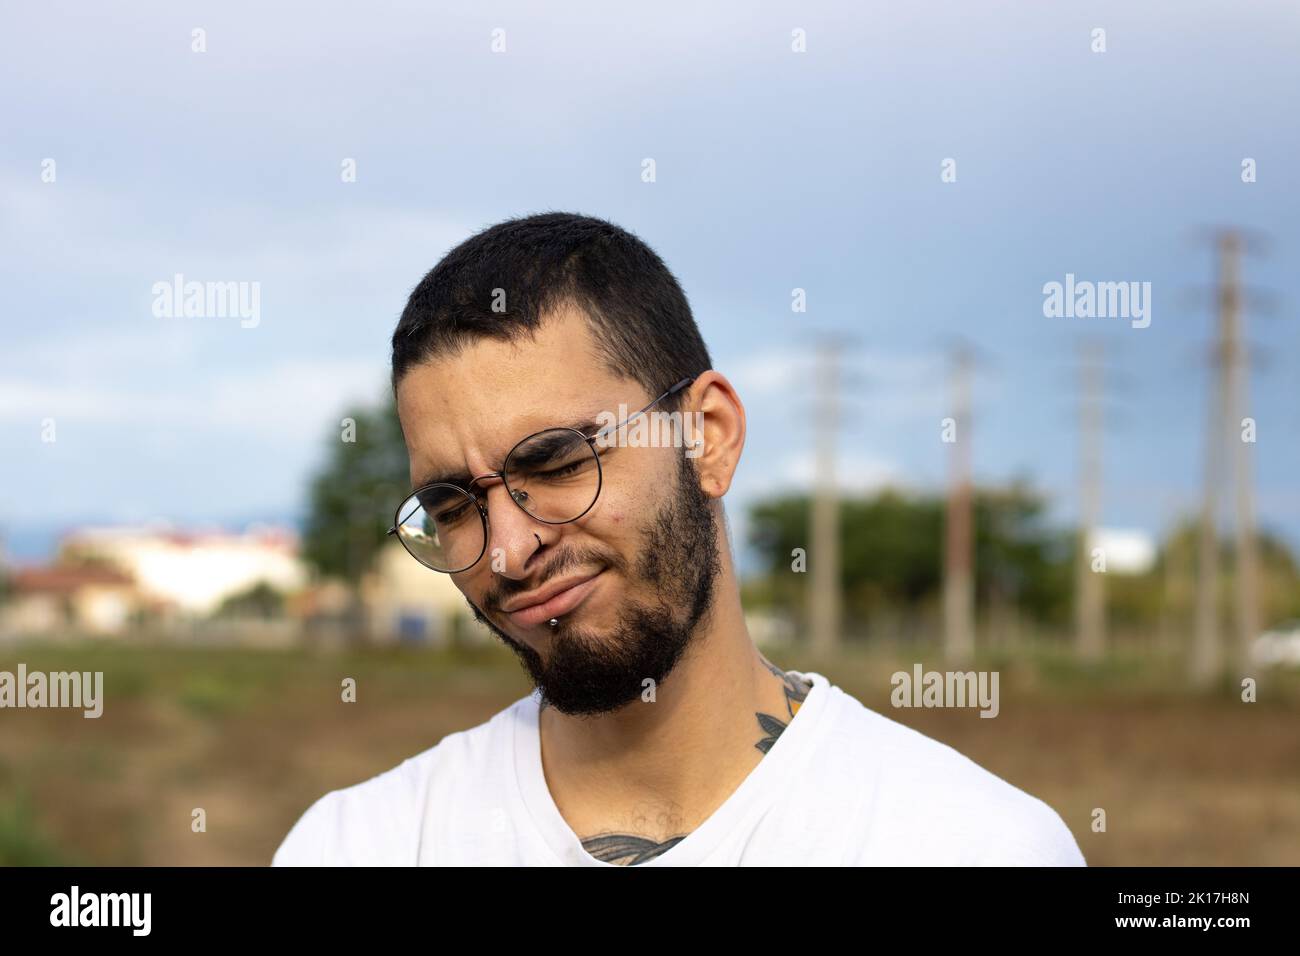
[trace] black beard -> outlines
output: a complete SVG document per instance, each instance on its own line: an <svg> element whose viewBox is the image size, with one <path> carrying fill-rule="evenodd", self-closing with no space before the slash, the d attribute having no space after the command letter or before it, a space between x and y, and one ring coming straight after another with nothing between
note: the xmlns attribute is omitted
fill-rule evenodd
<svg viewBox="0 0 1300 956"><path fill-rule="evenodd" d="M489 620L471 600L469 605L475 616L513 650L541 696L541 707L549 705L570 716L600 716L640 699L650 678L657 687L678 664L713 605L715 586L721 567L717 546L717 522L710 498L703 493L693 464L683 456L679 461L676 498L665 503L643 531L643 541L634 577L626 575L626 562L598 555L567 555L550 567L549 578L566 567L599 564L624 572L625 581L659 596L655 603L627 602L612 633L602 634L561 623L551 634L549 660L545 662L534 649L513 639Z"/></svg>

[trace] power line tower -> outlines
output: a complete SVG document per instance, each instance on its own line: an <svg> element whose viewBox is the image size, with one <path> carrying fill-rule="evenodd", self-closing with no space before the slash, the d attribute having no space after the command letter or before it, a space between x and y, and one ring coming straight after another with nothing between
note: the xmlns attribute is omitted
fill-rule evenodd
<svg viewBox="0 0 1300 956"><path fill-rule="evenodd" d="M960 342L951 349L950 397L952 412L950 424L953 430L949 460L949 485L945 525L943 608L944 612L944 656L952 664L968 664L974 657L974 606L973 527L971 473L971 381L974 358L972 348Z"/></svg>
<svg viewBox="0 0 1300 956"><path fill-rule="evenodd" d="M1079 498L1078 536L1073 601L1075 627L1074 648L1076 656L1083 662L1095 662L1104 657L1107 649L1107 630L1104 565L1098 568L1095 552L1098 546L1104 490L1103 446L1106 427L1124 416L1112 402L1132 391L1132 379L1111 361L1112 355L1101 337L1087 336L1079 339L1076 345L1078 396L1075 417L1079 437L1077 467Z"/></svg>
<svg viewBox="0 0 1300 956"><path fill-rule="evenodd" d="M1223 230L1215 237L1220 270L1216 299L1218 316L1216 340L1211 351L1210 365L1215 381L1208 420L1205 469L1205 484L1198 544L1198 586L1190 672L1194 683L1203 687L1213 681L1228 663L1237 670L1244 668L1258 625L1257 565L1253 491L1247 434L1249 394L1247 353L1243 343L1240 261L1244 240L1236 230ZM1235 495L1234 599L1237 637L1226 652L1219 628L1219 549L1218 528L1220 493L1228 479L1229 462Z"/></svg>
<svg viewBox="0 0 1300 956"><path fill-rule="evenodd" d="M837 435L840 419L840 383L839 350L834 339L822 339L816 348L816 368L817 396L815 469L811 521L811 647L816 655L829 655L837 650L841 641L841 560L839 536L839 503L835 470Z"/></svg>
<svg viewBox="0 0 1300 956"><path fill-rule="evenodd" d="M1102 575L1094 570L1092 550L1100 517L1102 474L1101 460L1103 359L1101 345L1096 342L1083 342L1080 347L1083 394L1080 406L1080 487L1081 495L1079 543L1076 572L1075 606L1076 628L1076 652L1081 660L1098 661L1105 653L1105 613Z"/></svg>
<svg viewBox="0 0 1300 956"><path fill-rule="evenodd" d="M1237 640L1229 656L1238 674L1247 667L1252 642L1258 634L1257 541L1256 537L1254 493L1250 456L1251 441L1246 440L1247 419L1250 415L1249 386L1249 361L1243 339L1239 264L1241 241L1234 233L1226 233L1221 240L1223 301L1221 305L1222 321L1225 327L1223 360L1228 406L1229 436L1234 452L1232 456L1236 514L1235 565Z"/></svg>
<svg viewBox="0 0 1300 956"><path fill-rule="evenodd" d="M839 432L843 423L842 412L844 387L859 384L855 373L842 367L843 358L858 344L854 337L834 331L814 333L814 378L816 383L815 426L815 465L811 512L810 570L810 646L815 655L832 655L842 643L842 598L843 582L840 540L840 497L837 483L836 464Z"/></svg>
<svg viewBox="0 0 1300 956"><path fill-rule="evenodd" d="M798 368L798 377L787 381L800 400L789 409L796 419L795 431L806 435L810 419L814 448L807 564L808 595L806 629L809 651L816 655L834 655L843 641L843 576L842 572L840 498L837 477L839 434L846 423L843 412L846 402L846 390L860 384L860 377L852 366L845 368L845 360L860 344L853 334L831 328L805 330L791 346L791 372ZM810 378L815 383L811 403L804 405L801 390Z"/></svg>

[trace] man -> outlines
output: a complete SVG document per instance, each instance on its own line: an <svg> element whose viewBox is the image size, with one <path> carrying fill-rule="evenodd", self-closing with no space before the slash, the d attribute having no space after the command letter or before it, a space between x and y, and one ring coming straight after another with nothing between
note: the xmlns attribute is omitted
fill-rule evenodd
<svg viewBox="0 0 1300 956"><path fill-rule="evenodd" d="M634 236L600 219L554 213L503 222L467 240L447 255L414 290L392 337L392 374L414 493L398 510L393 532L419 562L451 577L478 618L517 655L536 689L485 723L452 735L382 775L324 795L304 813L273 857L274 865L697 865L976 864L1083 865L1072 834L1053 810L950 749L863 706L818 672L782 671L759 653L747 632L721 502L739 465L746 432L745 410L733 386L713 366L680 286L658 256Z"/></svg>

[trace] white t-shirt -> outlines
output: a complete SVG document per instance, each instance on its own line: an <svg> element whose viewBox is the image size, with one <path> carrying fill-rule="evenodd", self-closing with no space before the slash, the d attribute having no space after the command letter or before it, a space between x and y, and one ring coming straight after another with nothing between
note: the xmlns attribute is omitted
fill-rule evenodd
<svg viewBox="0 0 1300 956"><path fill-rule="evenodd" d="M986 770L948 746L873 711L816 672L788 672L813 682L805 701L772 746L729 798L706 820L671 849L637 866L748 865L1087 865L1071 833L1053 809ZM273 865L375 865L614 866L590 855L557 809L544 779L538 728L538 691L534 691L475 728L445 736L437 745L364 782L327 793L305 811L274 854Z"/></svg>

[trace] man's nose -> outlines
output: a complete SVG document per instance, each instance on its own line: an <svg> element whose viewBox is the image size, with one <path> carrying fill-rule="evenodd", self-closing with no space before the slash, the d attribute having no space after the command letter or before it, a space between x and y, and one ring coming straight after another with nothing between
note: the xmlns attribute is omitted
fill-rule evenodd
<svg viewBox="0 0 1300 956"><path fill-rule="evenodd" d="M526 492L514 491L514 501L504 482L498 479L484 491L485 506L488 513L488 559L494 571L512 578L524 578L528 573L525 569L529 559L539 546L540 537L550 526L533 518L522 509L529 505Z"/></svg>

